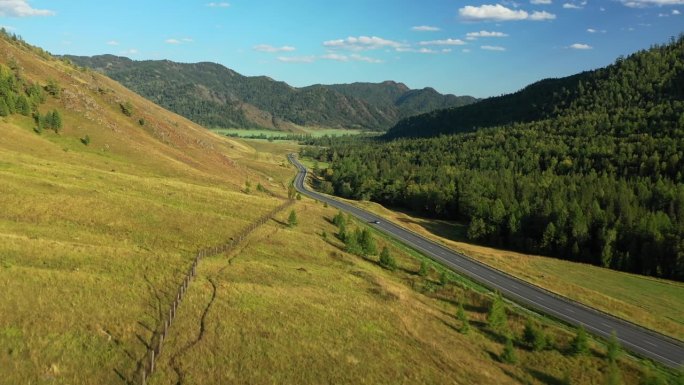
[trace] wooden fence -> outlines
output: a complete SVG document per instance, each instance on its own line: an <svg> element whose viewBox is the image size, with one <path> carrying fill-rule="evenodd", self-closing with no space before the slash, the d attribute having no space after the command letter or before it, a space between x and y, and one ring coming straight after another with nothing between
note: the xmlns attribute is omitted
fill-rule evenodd
<svg viewBox="0 0 684 385"><path fill-rule="evenodd" d="M168 310L163 321L159 324L154 332L145 356L139 363L138 369L140 384L146 385L146 383L155 370L155 363L162 351L162 347L167 335L169 329L176 315L177 310L187 291L189 285L196 274L197 267L202 258L225 253L231 250L247 236L262 224L264 224L279 212L293 204L294 200L289 200L268 213L264 215L244 229L228 242L220 245L203 249L197 251L194 259L178 288L175 298Z"/></svg>

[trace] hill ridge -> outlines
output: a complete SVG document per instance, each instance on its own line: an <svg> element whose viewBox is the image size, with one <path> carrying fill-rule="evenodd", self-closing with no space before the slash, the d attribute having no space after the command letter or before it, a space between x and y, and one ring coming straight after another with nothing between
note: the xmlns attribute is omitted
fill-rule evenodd
<svg viewBox="0 0 684 385"><path fill-rule="evenodd" d="M65 55L64 57L79 65L91 68L103 73L156 103L203 125L210 127L266 128L296 131L298 126L314 126L384 131L396 123L399 119L440 108L465 105L474 102L475 98L467 96L442 95L433 89L411 90L404 84L389 80L379 83L358 82L350 84L314 85L299 88L266 76L246 76L220 64L211 62L181 63L165 60L133 60L129 58L112 55L101 55L89 57ZM402 96L406 96L401 103L396 103Z"/></svg>

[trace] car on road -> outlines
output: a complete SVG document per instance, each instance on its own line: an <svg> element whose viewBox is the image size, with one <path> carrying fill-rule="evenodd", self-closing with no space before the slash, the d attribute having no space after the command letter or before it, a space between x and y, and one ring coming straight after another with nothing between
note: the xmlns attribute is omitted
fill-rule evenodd
<svg viewBox="0 0 684 385"><path fill-rule="evenodd" d="M373 220L368 223L375 224L380 224L380 221L378 220Z"/></svg>

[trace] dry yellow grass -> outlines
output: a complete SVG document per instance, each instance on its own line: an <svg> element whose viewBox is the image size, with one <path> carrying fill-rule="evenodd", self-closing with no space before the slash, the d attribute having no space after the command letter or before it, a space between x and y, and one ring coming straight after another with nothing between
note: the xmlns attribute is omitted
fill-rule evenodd
<svg viewBox="0 0 684 385"><path fill-rule="evenodd" d="M456 240L464 232L461 225L448 221L427 219L388 209L376 203L349 201L354 204L379 214L426 237L444 243L452 248L489 265L554 292L590 306L679 339L684 341L684 284L677 282L615 271L594 266L555 259L547 257L524 254L482 246Z"/></svg>
<svg viewBox="0 0 684 385"><path fill-rule="evenodd" d="M517 365L502 364L497 358L503 348L498 336L491 334L484 325L489 297L457 285L440 286L437 282L439 273L434 270L427 279L415 275L421 262L391 242L378 238L379 246L388 246L399 263L399 271L391 272L380 267L376 257L364 258L344 253L341 242L334 237L335 227L329 222L337 211L306 199L294 205L300 222L294 229L285 225L287 213L256 231L236 251L205 260L171 331L151 384L271 384L356 384L360 383L375 384L538 384L559 383L567 373L573 383L602 384L606 365L599 354L577 359L562 353L572 336L562 328L546 325L560 349L538 352L517 348L520 361ZM457 300L464 301L473 329L469 335L458 333L460 323L455 316ZM626 384L638 384L639 371L632 361L624 360L621 367ZM520 336L525 316L513 311L509 316L509 325L516 335Z"/></svg>

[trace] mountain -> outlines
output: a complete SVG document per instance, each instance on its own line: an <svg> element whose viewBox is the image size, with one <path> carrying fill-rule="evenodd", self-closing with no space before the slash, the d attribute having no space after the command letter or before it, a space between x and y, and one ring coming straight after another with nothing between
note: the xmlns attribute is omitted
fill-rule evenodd
<svg viewBox="0 0 684 385"><path fill-rule="evenodd" d="M251 128L258 127L289 130L296 130L296 126L316 126L350 128L370 130L386 130L402 118L440 108L464 105L476 100L471 97L457 97L453 95L442 95L432 89L412 90L400 83L386 82L377 84L369 83L359 83L347 85L317 85L301 88L296 88L264 76L247 77L216 63L201 63L187 64L168 61L134 61L127 58L108 55L90 57L64 56L80 66L92 68L107 75L156 103L207 127L228 127Z"/></svg>
<svg viewBox="0 0 684 385"><path fill-rule="evenodd" d="M659 59L654 52L669 52L681 44L673 40L669 46L655 51L644 51L636 54L627 59L621 57L612 66L563 78L542 80L515 93L487 99L467 106L438 110L404 119L391 128L387 134L387 138L410 137L426 137L472 131L486 127L491 127L514 123L526 123L559 117L600 112L614 113L626 107L628 103L631 110L640 110L645 113L653 108L653 104L664 103L673 100L680 100L684 87L684 79L680 68L681 60L674 55L667 61Z"/></svg>

